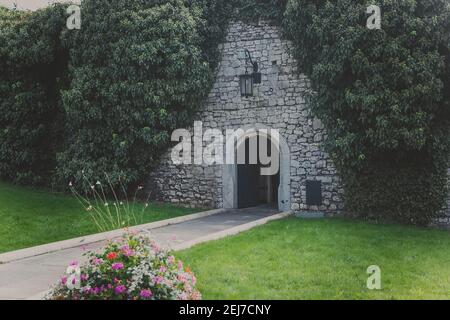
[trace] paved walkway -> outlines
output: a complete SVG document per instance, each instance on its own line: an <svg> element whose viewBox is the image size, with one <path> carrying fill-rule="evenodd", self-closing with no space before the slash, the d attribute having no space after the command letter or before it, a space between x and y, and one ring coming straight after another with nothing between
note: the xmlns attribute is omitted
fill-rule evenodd
<svg viewBox="0 0 450 320"><path fill-rule="evenodd" d="M106 241L101 241L82 246L77 246L50 253L25 258L0 265L0 299L22 299L37 298L57 281L64 272L68 264L74 260L82 261L82 256L85 251L99 249ZM227 230L232 230L256 221L273 216L278 213L275 209L264 207L239 210L230 210L192 220L148 230L151 236L162 246L169 248L188 246L196 242L201 242L209 236L218 238L223 237Z"/></svg>

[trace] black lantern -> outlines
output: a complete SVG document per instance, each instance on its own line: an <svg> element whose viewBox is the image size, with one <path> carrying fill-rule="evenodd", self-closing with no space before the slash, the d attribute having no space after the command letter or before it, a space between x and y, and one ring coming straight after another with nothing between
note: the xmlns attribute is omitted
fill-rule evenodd
<svg viewBox="0 0 450 320"><path fill-rule="evenodd" d="M246 73L246 74L240 76L240 84L241 96L244 97L248 97L253 96L253 84L254 84L253 80L253 76L250 74Z"/></svg>
<svg viewBox="0 0 450 320"><path fill-rule="evenodd" d="M240 76L240 84L241 96L244 97L248 97L253 96L253 85L256 84L260 84L261 82L261 73L258 72L258 66L257 62L253 62L252 58L249 51L246 48L245 52L246 66L246 72L245 74ZM249 63L252 67L252 74L248 74Z"/></svg>

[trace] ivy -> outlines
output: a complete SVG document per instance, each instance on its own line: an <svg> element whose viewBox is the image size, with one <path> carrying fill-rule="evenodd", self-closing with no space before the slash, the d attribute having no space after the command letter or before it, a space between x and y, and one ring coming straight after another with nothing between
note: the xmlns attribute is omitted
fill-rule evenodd
<svg viewBox="0 0 450 320"><path fill-rule="evenodd" d="M382 30L369 30L366 26L368 2L350 0L326 1L292 0L288 3L284 25L287 34L294 44L293 52L299 63L299 69L310 77L315 94L311 98L312 111L325 125L328 132L327 147L338 169L344 185L347 210L362 217L422 224L429 223L442 207L447 194L446 187L446 172L448 167L450 67L450 9L445 0L410 1L377 1L382 9Z"/></svg>
<svg viewBox="0 0 450 320"><path fill-rule="evenodd" d="M105 172L109 175L113 184L119 184L120 179L126 186L144 183L147 176L157 163L159 156L167 148L172 130L186 125L209 91L213 76L213 71L207 52L203 52L200 32L205 25L200 6L189 6L181 0L166 1L87 0L82 3L83 20L81 29L74 31L68 30L63 33L63 41L70 49L69 77L71 81L68 89L62 91L63 108L66 114L67 143L62 153L58 154L57 178L62 182L69 181L80 183L85 175L90 181L102 180Z"/></svg>
<svg viewBox="0 0 450 320"><path fill-rule="evenodd" d="M56 163L56 153L61 145L62 127L62 114L59 102L59 89L64 81L64 73L67 56L61 47L58 39L64 24L64 9L60 6L56 6L50 10L43 10L33 14L0 8L0 85L0 177L17 183L47 185L51 179L51 175Z"/></svg>
<svg viewBox="0 0 450 320"><path fill-rule="evenodd" d="M298 62L300 71L308 75L312 84L311 110L325 125L328 132L326 147L335 163L344 186L346 207L349 212L365 218L427 224L437 215L447 195L446 182L449 155L450 83L450 9L446 0L377 1L382 10L382 30L369 30L366 26L368 1L358 0L315 1L306 0L83 0L82 5L82 29L67 31L65 6L57 5L32 13L24 13L0 8L0 166L0 177L22 183L48 185L52 180L59 186L80 182L85 175L91 181L101 179L105 171L116 185L120 179L129 186L143 183L168 146L172 130L189 124L210 90L220 58L218 46L224 39L229 21L235 19L255 21L263 19L280 25L293 45L292 52Z"/></svg>

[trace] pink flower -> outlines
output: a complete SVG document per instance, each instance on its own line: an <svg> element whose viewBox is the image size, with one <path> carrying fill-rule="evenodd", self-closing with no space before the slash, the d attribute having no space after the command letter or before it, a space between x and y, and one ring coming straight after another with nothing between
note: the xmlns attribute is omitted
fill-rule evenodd
<svg viewBox="0 0 450 320"><path fill-rule="evenodd" d="M73 267L74 266L78 266L78 262L77 261L73 261L68 265Z"/></svg>
<svg viewBox="0 0 450 320"><path fill-rule="evenodd" d="M169 264L173 264L175 261L175 257L172 255L168 257L167 261Z"/></svg>
<svg viewBox="0 0 450 320"><path fill-rule="evenodd" d="M184 283L188 282L188 280L185 274L179 274L177 277L180 282Z"/></svg>
<svg viewBox="0 0 450 320"><path fill-rule="evenodd" d="M191 299L194 300L199 300L201 299L201 295L199 291L193 291L191 294Z"/></svg>
<svg viewBox="0 0 450 320"><path fill-rule="evenodd" d="M140 294L140 298L141 297L145 299L149 298L154 294L150 291L152 290L148 290L144 289L145 290L141 290Z"/></svg>
<svg viewBox="0 0 450 320"><path fill-rule="evenodd" d="M164 273L168 270L167 269L165 266L161 266L159 270L159 272Z"/></svg>
<svg viewBox="0 0 450 320"><path fill-rule="evenodd" d="M161 276L155 276L153 279L154 283L157 285L163 282L164 278Z"/></svg>
<svg viewBox="0 0 450 320"><path fill-rule="evenodd" d="M120 285L116 287L114 291L115 291L116 294L120 295L126 292L127 290L125 286L124 285Z"/></svg>
<svg viewBox="0 0 450 320"><path fill-rule="evenodd" d="M179 294L178 297L179 300L188 300L188 296L187 293L183 292Z"/></svg>
<svg viewBox="0 0 450 320"><path fill-rule="evenodd" d="M122 247L121 250L124 256L129 257L134 255L134 251L127 245L126 245Z"/></svg>
<svg viewBox="0 0 450 320"><path fill-rule="evenodd" d="M94 265L98 265L104 262L103 261L103 260L99 258L96 258L92 261Z"/></svg>
<svg viewBox="0 0 450 320"><path fill-rule="evenodd" d="M124 267L123 263L117 262L118 263L113 263L112 265L112 269L115 270L120 270L124 268Z"/></svg>
<svg viewBox="0 0 450 320"><path fill-rule="evenodd" d="M183 265L182 261L179 261L178 264L178 268L181 272L183 269Z"/></svg>
<svg viewBox="0 0 450 320"><path fill-rule="evenodd" d="M82 274L81 273L80 280L82 281L86 281L88 279L88 275Z"/></svg>
<svg viewBox="0 0 450 320"><path fill-rule="evenodd" d="M175 287L173 285L173 281L166 279L165 278L164 284L170 288L171 288Z"/></svg>
<svg viewBox="0 0 450 320"><path fill-rule="evenodd" d="M101 291L101 289L97 287L96 287L92 289L91 289L93 294L99 294Z"/></svg>
<svg viewBox="0 0 450 320"><path fill-rule="evenodd" d="M64 276L62 277L61 278L61 284L64 285L67 283L67 278L68 277Z"/></svg>

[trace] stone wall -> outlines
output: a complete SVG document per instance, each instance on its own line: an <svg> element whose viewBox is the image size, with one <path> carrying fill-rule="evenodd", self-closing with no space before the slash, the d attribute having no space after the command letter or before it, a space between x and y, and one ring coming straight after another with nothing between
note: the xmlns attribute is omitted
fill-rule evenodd
<svg viewBox="0 0 450 320"><path fill-rule="evenodd" d="M322 123L311 116L305 100L305 95L308 89L308 79L296 71L296 64L289 52L289 42L281 38L279 28L263 22L257 25L247 25L240 22L235 22L230 25L226 41L221 45L222 60L219 66L215 84L208 98L195 119L203 122L204 129L215 128L222 130L253 127L257 125L279 130L280 134L288 144L290 155L290 206L292 210L320 210L331 215L342 209L341 192L335 170L331 161L321 148L325 133ZM171 160L169 151L162 159L160 166L151 176L152 185L157 199L193 206L214 207L223 207L223 165L210 166L202 165L174 165ZM262 75L262 83L255 86L255 95L249 98L241 97L238 76L245 73L244 49L248 49L253 59L257 61ZM309 207L305 204L306 198L305 180L322 180L323 205L319 207Z"/></svg>

